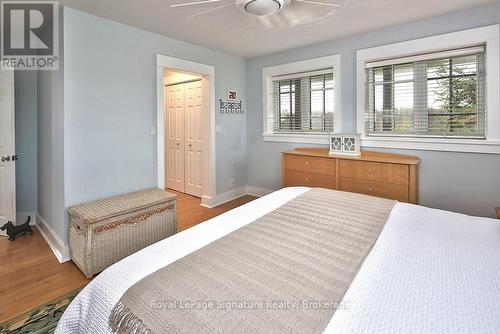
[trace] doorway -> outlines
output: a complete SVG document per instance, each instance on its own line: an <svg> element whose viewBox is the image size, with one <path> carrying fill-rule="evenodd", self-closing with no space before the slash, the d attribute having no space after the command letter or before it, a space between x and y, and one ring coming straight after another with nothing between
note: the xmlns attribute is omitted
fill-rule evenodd
<svg viewBox="0 0 500 334"><path fill-rule="evenodd" d="M165 178L167 188L201 198L203 193L203 180L202 176L203 168L203 91L202 78L200 74L177 71L165 67L164 74L164 100L165 112L164 116L165 122L164 130L165 136Z"/></svg>
<svg viewBox="0 0 500 334"><path fill-rule="evenodd" d="M201 192L201 205L211 208L215 206L215 153L215 112L216 108L215 93L215 67L208 65L178 58L171 57L158 54L157 60L157 154L158 188L163 189L167 188L167 166L171 163L168 158L166 152L166 148L167 136L165 132L165 125L166 121L165 112L165 68L173 71L201 76L201 82L202 90L201 131L203 140L201 152L202 160L201 183L202 187Z"/></svg>
<svg viewBox="0 0 500 334"><path fill-rule="evenodd" d="M14 71L8 71L0 70L0 124L3 124L0 127L0 227L11 220L15 225L16 212L15 179L15 143L14 98ZM5 235L6 231L0 231L0 235Z"/></svg>

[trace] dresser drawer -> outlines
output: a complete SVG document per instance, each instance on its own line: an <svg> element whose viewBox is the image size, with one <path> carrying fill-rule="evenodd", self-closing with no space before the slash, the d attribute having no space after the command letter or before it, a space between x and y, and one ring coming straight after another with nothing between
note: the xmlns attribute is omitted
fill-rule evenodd
<svg viewBox="0 0 500 334"><path fill-rule="evenodd" d="M357 179L353 178L341 177L340 178L339 190L344 191L359 193L380 197L398 200L398 201L407 202L409 201L409 190L407 185L400 185L392 183L386 183L371 181Z"/></svg>
<svg viewBox="0 0 500 334"><path fill-rule="evenodd" d="M314 173L298 171L294 170L286 169L285 172L285 186L298 186L319 187L326 188L335 189L335 177L332 175Z"/></svg>
<svg viewBox="0 0 500 334"><path fill-rule="evenodd" d="M305 156L291 155L285 155L285 169L299 171L321 174L326 174L332 176L334 175L335 167L335 159L316 157Z"/></svg>
<svg viewBox="0 0 500 334"><path fill-rule="evenodd" d="M409 169L408 165L404 165L388 163L382 163L361 161L345 160L340 160L340 177L354 178L363 180L404 185L409 185Z"/></svg>

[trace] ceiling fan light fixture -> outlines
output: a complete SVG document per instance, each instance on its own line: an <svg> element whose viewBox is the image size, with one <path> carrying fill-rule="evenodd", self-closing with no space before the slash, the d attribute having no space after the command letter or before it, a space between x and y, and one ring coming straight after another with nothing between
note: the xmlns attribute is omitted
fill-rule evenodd
<svg viewBox="0 0 500 334"><path fill-rule="evenodd" d="M265 16L273 14L280 10L282 8L283 4L282 0L251 0L246 3L244 7L245 11L250 14L258 16Z"/></svg>

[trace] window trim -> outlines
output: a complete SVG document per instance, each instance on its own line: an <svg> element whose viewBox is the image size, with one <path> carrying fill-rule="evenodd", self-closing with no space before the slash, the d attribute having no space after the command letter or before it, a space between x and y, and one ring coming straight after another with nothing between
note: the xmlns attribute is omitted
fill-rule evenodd
<svg viewBox="0 0 500 334"><path fill-rule="evenodd" d="M267 67L263 68L263 128L263 141L282 142L307 143L314 144L328 144L329 133L321 134L290 134L274 133L273 129L268 120L273 117L273 101L269 98L272 94L273 85L272 80L273 77L286 75L296 73L307 72L329 68L333 68L334 78L334 98L335 102L334 111L334 132L340 132L341 124L341 69L340 67L341 55L333 55Z"/></svg>
<svg viewBox="0 0 500 334"><path fill-rule="evenodd" d="M500 98L498 93L500 89L500 24L488 26L456 32L370 48L357 51L357 130L361 135L361 145L367 147L374 147L408 149L442 151L489 153L500 154ZM486 139L457 139L387 136L366 136L364 119L365 105L365 64L388 59L412 56L425 53L430 53L462 48L485 43L486 47L485 61L486 65Z"/></svg>

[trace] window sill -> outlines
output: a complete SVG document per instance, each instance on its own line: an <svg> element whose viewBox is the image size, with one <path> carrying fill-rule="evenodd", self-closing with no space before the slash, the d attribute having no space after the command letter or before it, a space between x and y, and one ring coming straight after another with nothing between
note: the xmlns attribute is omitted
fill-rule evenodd
<svg viewBox="0 0 500 334"><path fill-rule="evenodd" d="M491 140L451 139L429 138L384 137L367 137L365 136L361 138L361 147L368 147L394 149L417 150L452 152L472 153L500 154L500 140ZM307 144L312 144L329 145L329 134L320 134L316 135L302 134L274 134L263 134L263 142L270 142L298 143Z"/></svg>
<svg viewBox="0 0 500 334"><path fill-rule="evenodd" d="M367 137L365 136L361 138L361 143L362 147L386 148L397 149L420 150L437 151L454 152L475 153L500 154L500 141L496 140L489 140L453 139L427 138L382 137Z"/></svg>
<svg viewBox="0 0 500 334"><path fill-rule="evenodd" d="M263 136L263 142L280 142L295 143L316 144L320 144L329 145L329 134L318 134L314 135L308 134L282 134L265 133Z"/></svg>

